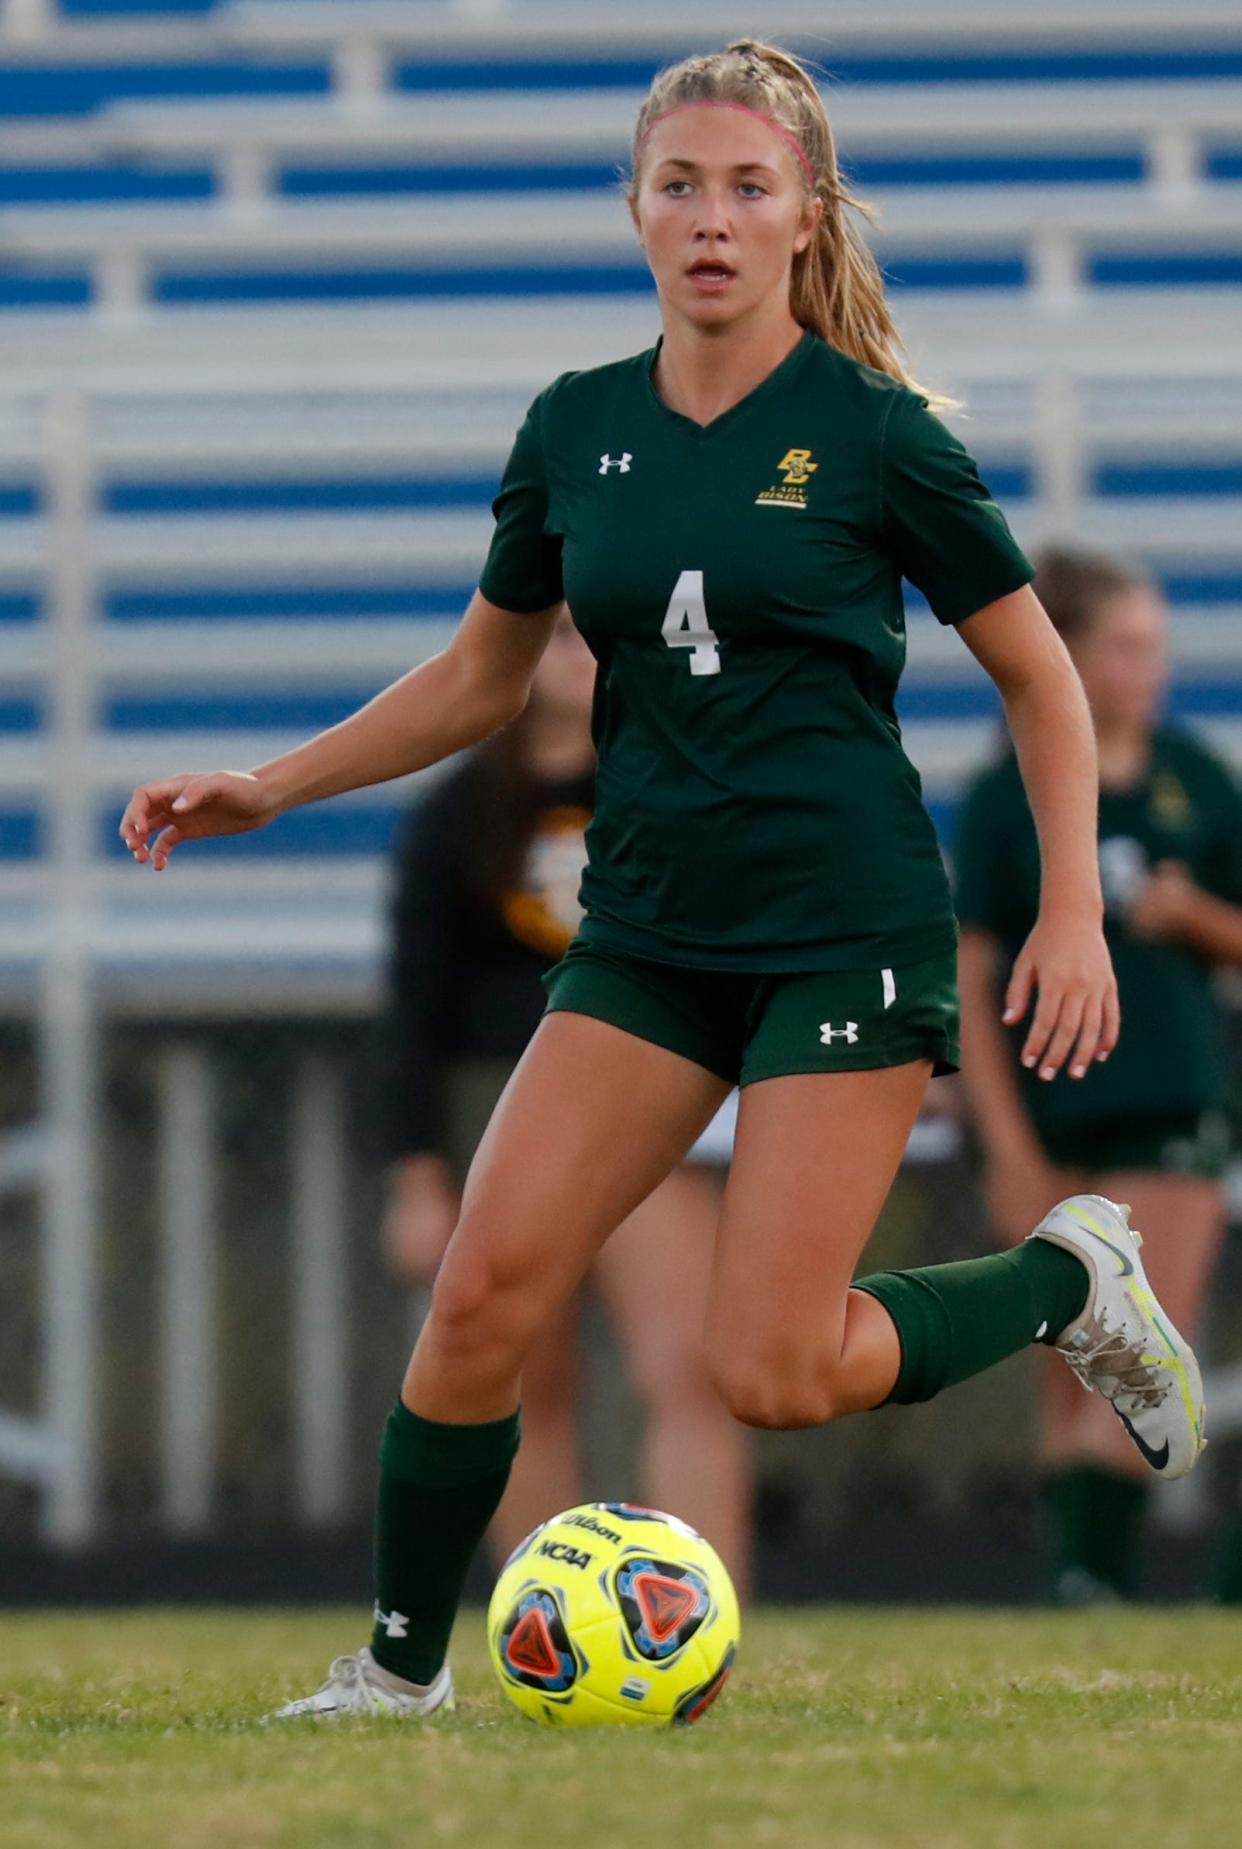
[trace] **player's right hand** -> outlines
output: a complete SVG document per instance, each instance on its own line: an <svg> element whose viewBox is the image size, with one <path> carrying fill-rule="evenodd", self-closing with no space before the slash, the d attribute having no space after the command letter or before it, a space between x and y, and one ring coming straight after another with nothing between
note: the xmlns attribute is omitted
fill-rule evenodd
<svg viewBox="0 0 1242 1849"><path fill-rule="evenodd" d="M137 787L122 817L119 833L135 859L159 871L165 867L171 853L183 841L252 831L273 818L278 809L268 790L250 773L223 771L206 774L183 774Z"/></svg>

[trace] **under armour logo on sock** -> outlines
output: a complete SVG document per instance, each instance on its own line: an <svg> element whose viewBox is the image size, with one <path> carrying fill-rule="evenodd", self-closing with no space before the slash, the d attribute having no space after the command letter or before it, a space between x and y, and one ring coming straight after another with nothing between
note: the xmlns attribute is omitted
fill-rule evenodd
<svg viewBox="0 0 1242 1849"><path fill-rule="evenodd" d="M408 1616L396 1610L385 1614L376 1602L374 1609L374 1623L384 1626L387 1637L394 1639L403 1639L408 1637L408 1626L410 1621Z"/></svg>

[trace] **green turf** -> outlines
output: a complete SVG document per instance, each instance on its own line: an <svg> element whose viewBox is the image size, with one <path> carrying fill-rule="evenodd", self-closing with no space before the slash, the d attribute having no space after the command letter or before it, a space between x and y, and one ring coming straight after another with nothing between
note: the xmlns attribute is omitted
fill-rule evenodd
<svg viewBox="0 0 1242 1849"><path fill-rule="evenodd" d="M684 1732L550 1732L527 1723L504 1703L484 1658L479 1613L467 1613L454 1652L461 1700L455 1718L429 1723L366 1722L262 1729L258 1717L280 1699L316 1686L330 1655L362 1640L356 1612L0 1614L0 1842L4 1849L409 1849L428 1842L506 1849L528 1845L832 1845L834 1849L1045 1849L1092 1844L1168 1849L1242 1841L1242 1616L1205 1610L1068 1615L820 1610L752 1614L733 1683L703 1722Z"/></svg>

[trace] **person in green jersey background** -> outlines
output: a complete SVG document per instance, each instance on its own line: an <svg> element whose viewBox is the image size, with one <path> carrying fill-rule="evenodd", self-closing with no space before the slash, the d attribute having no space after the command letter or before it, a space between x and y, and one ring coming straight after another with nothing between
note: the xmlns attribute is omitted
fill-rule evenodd
<svg viewBox="0 0 1242 1849"><path fill-rule="evenodd" d="M680 1161L735 1084L742 1086L733 1162L720 1216L703 1346L716 1389L734 1414L755 1427L803 1428L890 1402L917 1402L1045 1339L1128 1421L1154 1468L1172 1477L1191 1469L1202 1445L1201 1387L1192 1351L1155 1309L1124 1213L1094 1195L1057 1205L1015 1251L853 1281L930 1079L958 1066L956 930L945 871L893 708L905 647L901 578L910 577L999 685L1043 843L1043 905L1014 965L1005 1010L1039 1069L1080 1075L1111 1051L1120 1028L1095 855L1096 765L1090 717L1071 661L1028 584L1033 573L967 455L906 373L874 260L853 224L824 106L808 70L779 49L748 41L660 73L636 123L629 210L655 280L663 334L648 352L558 379L532 405L506 469L480 585L451 644L340 725L251 773L182 775L139 787L120 824L135 859L161 869L186 839L260 826L291 806L425 767L506 724L523 706L534 669L565 603L596 657L597 790L579 936L548 979L549 1007L479 1146L427 1317L381 1442L371 1645L335 1661L323 1687L279 1714L428 1713L452 1699L447 1645L467 1565L502 1494L518 1443L522 1360L613 1229Z"/></svg>
<svg viewBox="0 0 1242 1849"><path fill-rule="evenodd" d="M1039 909L1039 847L1018 764L1011 750L976 777L965 798L955 843L965 1086L985 1156L985 1188L996 1235L1012 1245L1059 1195L1086 1188L1128 1201L1147 1235L1146 1262L1162 1301L1181 1330L1194 1330L1225 1222L1221 1178L1228 1150L1227 1077L1214 972L1242 962L1242 802L1229 769L1197 736L1161 718L1168 689L1167 615L1158 589L1139 568L1089 553L1057 549L1042 556L1034 587L1075 661L1091 706L1100 765L1099 850L1106 928L1126 1026L1115 1056L1074 1087L1049 1085L1016 1061L995 1017L995 996ZM1043 1368L1042 1509L1054 1597L1072 1603L1135 1593L1149 1474L1126 1433L1097 1398L1082 1395L1064 1369Z"/></svg>

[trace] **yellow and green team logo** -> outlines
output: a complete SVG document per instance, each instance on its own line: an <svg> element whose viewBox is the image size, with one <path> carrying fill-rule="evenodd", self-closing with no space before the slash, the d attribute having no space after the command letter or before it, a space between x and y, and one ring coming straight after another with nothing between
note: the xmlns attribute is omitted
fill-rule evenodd
<svg viewBox="0 0 1242 1849"><path fill-rule="evenodd" d="M1150 799L1150 811L1156 821L1168 827L1185 827L1193 818L1193 808L1188 794L1182 782L1172 772L1160 771L1152 779Z"/></svg>
<svg viewBox="0 0 1242 1849"><path fill-rule="evenodd" d="M755 505L784 505L804 508L808 505L806 495L806 485L819 466L812 459L812 450L791 447L777 466L784 480L768 488L757 496Z"/></svg>

